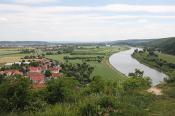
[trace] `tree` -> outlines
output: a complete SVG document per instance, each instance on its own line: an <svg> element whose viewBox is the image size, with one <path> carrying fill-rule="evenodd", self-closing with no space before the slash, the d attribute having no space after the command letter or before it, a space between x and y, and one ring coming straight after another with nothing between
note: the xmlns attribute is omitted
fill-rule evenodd
<svg viewBox="0 0 175 116"><path fill-rule="evenodd" d="M51 104L62 103L67 101L72 102L70 101L74 101L74 96L75 92L74 90L76 87L76 81L72 79L68 79L62 78L64 79L53 79L48 82L47 85L45 93L46 93L45 96L46 94L45 98L47 102Z"/></svg>
<svg viewBox="0 0 175 116"><path fill-rule="evenodd" d="M31 61L29 65L34 67L38 67L39 65L39 63L35 61L32 62Z"/></svg>
<svg viewBox="0 0 175 116"><path fill-rule="evenodd" d="M128 76L137 77L143 77L144 71L140 71L139 69L135 69L135 72L133 73L129 73Z"/></svg>
<svg viewBox="0 0 175 116"><path fill-rule="evenodd" d="M29 79L23 78L19 78L13 79L15 78L8 78L10 79L6 79L0 86L0 111L24 111L26 106L30 103L30 98L29 100L30 92L30 87L31 83Z"/></svg>
<svg viewBox="0 0 175 116"><path fill-rule="evenodd" d="M94 76L96 77L93 77L93 79L89 86L89 87L91 91L91 92L98 93L102 92L104 89L105 84L103 80L100 79L102 78L98 76Z"/></svg>
<svg viewBox="0 0 175 116"><path fill-rule="evenodd" d="M45 72L45 76L48 77L50 77L52 74L50 70L46 70Z"/></svg>
<svg viewBox="0 0 175 116"><path fill-rule="evenodd" d="M66 64L62 64L61 66L63 70L63 74L64 73L69 77L74 77L82 84L86 84L90 82L91 80L90 76L92 73L94 69L94 67L91 67L89 64L85 63L79 64L78 62L77 64L65 63Z"/></svg>

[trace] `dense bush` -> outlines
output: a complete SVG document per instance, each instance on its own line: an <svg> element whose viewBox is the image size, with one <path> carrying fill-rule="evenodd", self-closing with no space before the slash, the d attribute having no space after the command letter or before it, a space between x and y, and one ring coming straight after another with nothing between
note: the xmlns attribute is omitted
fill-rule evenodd
<svg viewBox="0 0 175 116"><path fill-rule="evenodd" d="M51 104L62 103L67 102L71 102L75 101L75 97L74 95L76 91L75 92L77 83L75 80L71 79L67 78L69 79L56 79L50 80L47 84L47 86L45 92L46 98L45 98L48 103Z"/></svg>
<svg viewBox="0 0 175 116"><path fill-rule="evenodd" d="M91 102L90 102L88 103L87 103L80 107L79 112L80 112L79 115L82 116L99 116L98 111L99 113L99 109L97 105Z"/></svg>
<svg viewBox="0 0 175 116"><path fill-rule="evenodd" d="M30 98L29 100L30 96L30 91L29 93L30 87L30 82L29 80L24 78L15 79L9 78L11 79L7 79L2 82L4 83L1 83L0 88L0 108L1 112L4 111L24 111L25 109L29 104Z"/></svg>
<svg viewBox="0 0 175 116"><path fill-rule="evenodd" d="M90 82L91 80L90 76L92 73L94 69L94 67L92 67L88 64L86 63L78 64L80 63L75 64L67 63L69 64L65 63L67 64L63 64L61 65L62 69L62 71L65 75L66 73L66 76L70 77L74 77L82 84L86 84Z"/></svg>

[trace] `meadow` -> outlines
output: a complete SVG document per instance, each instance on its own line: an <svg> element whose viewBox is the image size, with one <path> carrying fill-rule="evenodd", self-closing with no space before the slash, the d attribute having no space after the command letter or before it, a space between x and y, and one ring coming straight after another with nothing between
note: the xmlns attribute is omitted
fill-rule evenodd
<svg viewBox="0 0 175 116"><path fill-rule="evenodd" d="M124 50L126 50L129 48L125 46L121 46L105 47L101 47L97 48L94 46L82 46L77 49L76 49L71 53L67 54L51 55L46 55L47 58L55 60L59 62L67 62L64 59L65 56L74 57L92 57L103 56L104 58L101 63L95 61L91 61L87 62L89 64L94 67L95 70L94 71L92 75L93 76L97 75L102 77L103 79L108 80L123 80L124 75L114 69L109 63L109 58L111 54ZM76 59L74 60L69 60L70 63L82 63L83 61L84 60Z"/></svg>
<svg viewBox="0 0 175 116"><path fill-rule="evenodd" d="M18 49L14 48L15 49L8 48L10 49L0 49L0 66L4 65L6 63L11 62L15 62L20 60L20 56L16 54L20 53L19 52Z"/></svg>
<svg viewBox="0 0 175 116"><path fill-rule="evenodd" d="M170 63L175 63L175 56L174 55L170 55L161 53L158 53L158 55L161 59L165 60Z"/></svg>

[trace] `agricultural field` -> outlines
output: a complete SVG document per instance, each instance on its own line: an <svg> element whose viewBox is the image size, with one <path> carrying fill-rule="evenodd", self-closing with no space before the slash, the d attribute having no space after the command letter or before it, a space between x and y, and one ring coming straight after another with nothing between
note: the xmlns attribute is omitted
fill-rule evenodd
<svg viewBox="0 0 175 116"><path fill-rule="evenodd" d="M174 55L170 55L161 53L158 54L159 58L160 58L167 61L167 62L171 63L175 63L175 56Z"/></svg>
<svg viewBox="0 0 175 116"><path fill-rule="evenodd" d="M16 48L13 49L11 48L7 49L0 49L0 66L4 65L6 63L17 62L22 60L20 59L26 55L29 55L27 54L20 54L20 51Z"/></svg>
<svg viewBox="0 0 175 116"><path fill-rule="evenodd" d="M94 67L94 71L92 75L93 76L97 75L102 77L103 79L108 80L113 80L117 79L117 80L122 78L122 81L124 76L124 75L117 71L110 65L108 60L110 55L113 53L128 49L128 48L123 46L105 47L101 47L97 48L93 46L81 46L73 51L72 53L68 54L50 55L46 55L47 58L59 61L60 62L66 62L64 58L65 56L74 57L95 57L102 56L105 58L100 63L96 61L92 61L86 62L89 64ZM73 63L81 63L84 61L80 59L75 59L73 60L68 60L68 62Z"/></svg>
<svg viewBox="0 0 175 116"><path fill-rule="evenodd" d="M0 57L6 55L19 53L20 51L19 50L15 48L16 49L0 49Z"/></svg>

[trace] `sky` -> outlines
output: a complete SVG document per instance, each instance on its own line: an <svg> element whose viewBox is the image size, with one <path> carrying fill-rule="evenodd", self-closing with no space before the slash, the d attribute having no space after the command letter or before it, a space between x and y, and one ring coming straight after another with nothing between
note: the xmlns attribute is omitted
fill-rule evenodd
<svg viewBox="0 0 175 116"><path fill-rule="evenodd" d="M175 37L175 0L0 0L0 41L79 41L83 42L104 41L120 40L131 39L147 39L169 37Z"/></svg>

